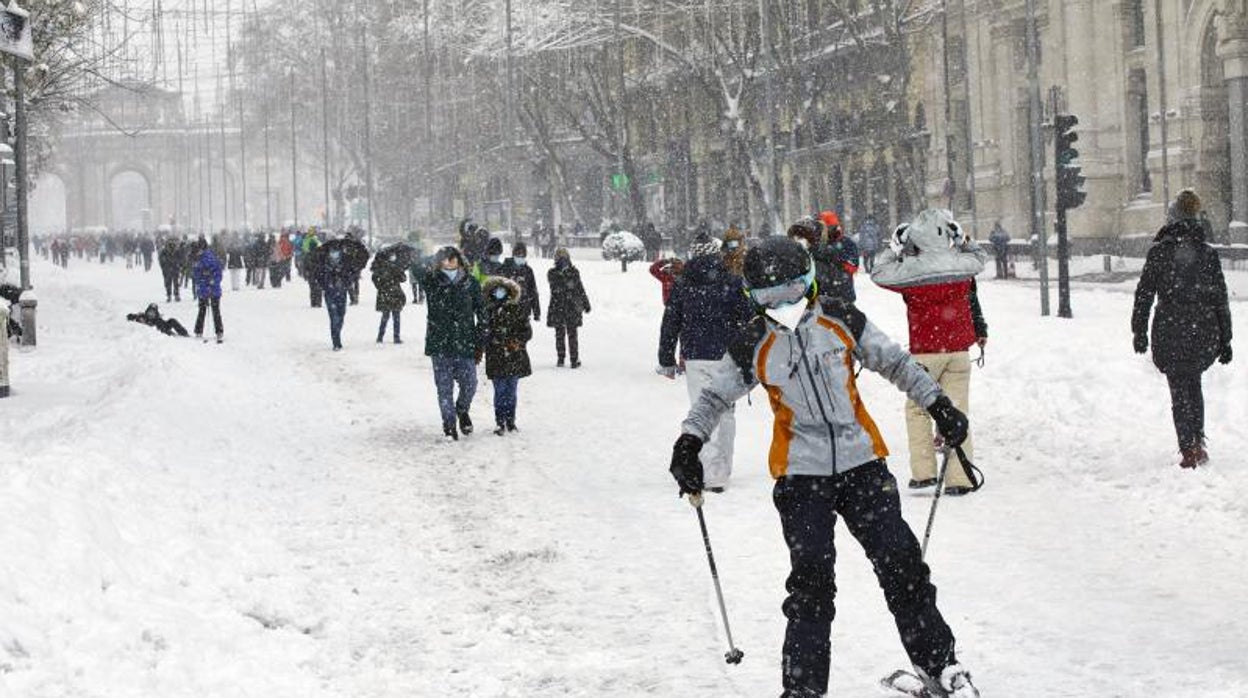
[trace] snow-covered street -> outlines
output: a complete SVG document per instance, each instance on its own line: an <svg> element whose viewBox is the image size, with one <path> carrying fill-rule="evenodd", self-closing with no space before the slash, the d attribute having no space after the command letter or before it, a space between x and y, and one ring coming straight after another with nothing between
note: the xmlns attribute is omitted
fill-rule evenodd
<svg viewBox="0 0 1248 698"><path fill-rule="evenodd" d="M781 603L788 566L765 460L772 416L761 390L739 406L736 469L729 492L710 498L706 511L734 636L747 655L739 667L724 665L726 643L694 513L680 498L666 468L687 404L685 385L654 375L661 304L659 286L639 263L626 274L591 250L578 259L594 309L582 331L582 369L556 369L552 331L535 325L534 375L519 383L519 434L496 438L484 372L473 413L479 433L455 444L442 441L430 361L423 355L424 307L408 306L403 345L375 344L374 292L364 275L360 304L348 309L342 353L331 353L325 310L308 308L307 285L224 293L225 344L169 338L123 318L162 296L160 275L73 259L67 271L37 259L32 273L39 300L39 348L12 352L13 396L0 402L0 697L89 697L766 696L780 693ZM930 556L941 608L957 636L959 653L985 696L1243 698L1248 695L1248 460L1248 350L1205 374L1211 465L1196 472L1179 470L1165 379L1130 347L1131 284L1075 286L1073 321L1039 317L1039 295L1031 282L996 282L987 275L979 288L991 335L984 368L975 370L970 417L986 488L966 498L941 500ZM832 696L877 696L876 681L907 662L868 562L840 527ZM891 471L908 479L902 394L877 376L863 373L863 397L892 449ZM904 302L859 276L860 307L891 336L905 342ZM1248 272L1229 272L1236 337L1248 337ZM921 533L931 499L905 497L907 521ZM160 307L190 328L194 305L185 301ZM534 260L545 303L545 260Z"/></svg>

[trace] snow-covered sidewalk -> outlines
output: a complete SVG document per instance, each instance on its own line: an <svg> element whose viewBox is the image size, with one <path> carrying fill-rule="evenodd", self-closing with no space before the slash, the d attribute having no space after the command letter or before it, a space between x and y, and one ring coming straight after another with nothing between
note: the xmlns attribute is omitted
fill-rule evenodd
<svg viewBox="0 0 1248 698"><path fill-rule="evenodd" d="M659 287L640 267L623 275L613 262L580 262L594 307L582 335L584 369L556 370L550 330L535 326L534 376L521 382L518 436L492 436L491 389L483 377L473 415L480 432L459 444L442 443L429 361L422 355L424 308L408 306L403 345L376 345L371 287L347 314L344 352L330 353L325 311L307 308L306 285L225 294L225 345L168 338L123 319L159 296L159 276L75 261L67 272L37 262L41 347L12 354L14 397L0 402L0 695L26 696L759 696L779 693L780 604L787 564L764 465L771 415L761 394L738 407L738 465L731 491L710 501L707 513L736 637L747 657L739 668L723 665L724 642L695 519L665 471L686 401L684 386L653 375L660 307ZM1113 289L1076 288L1076 320L1040 319L1033 287L984 281L980 292L992 330L986 367L974 376L972 423L988 487L970 498L942 502L931 554L942 607L985 696L1248 696L1248 593L1241 580L1247 560L1248 355L1206 374L1212 467L1192 474L1175 468L1166 385L1147 360L1130 354L1129 295ZM864 696L905 659L868 563L841 529L833 695ZM893 472L907 476L901 395L877 377L863 375L863 396L894 449ZM902 300L859 279L862 306L888 333L905 338ZM922 528L929 499L905 500L911 525ZM190 328L191 305L161 304ZM1237 337L1248 337L1242 304L1235 304Z"/></svg>

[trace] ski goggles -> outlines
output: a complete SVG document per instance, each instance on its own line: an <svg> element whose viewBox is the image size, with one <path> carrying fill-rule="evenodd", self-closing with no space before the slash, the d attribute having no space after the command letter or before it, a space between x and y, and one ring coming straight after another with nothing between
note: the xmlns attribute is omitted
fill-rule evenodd
<svg viewBox="0 0 1248 698"><path fill-rule="evenodd" d="M750 288L750 297L757 305L773 309L797 303L805 297L815 279L815 270L813 266L806 274L783 283L765 288Z"/></svg>

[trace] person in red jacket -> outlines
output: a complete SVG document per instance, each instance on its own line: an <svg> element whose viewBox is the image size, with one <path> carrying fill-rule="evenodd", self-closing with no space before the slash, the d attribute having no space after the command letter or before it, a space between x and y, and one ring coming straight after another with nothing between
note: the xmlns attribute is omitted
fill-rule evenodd
<svg viewBox="0 0 1248 698"><path fill-rule="evenodd" d="M880 286L901 294L906 304L909 329L909 350L915 360L924 366L960 411L969 414L969 389L971 369L970 347L987 345L988 331L978 299L974 275L983 270L988 255L979 245L967 239L948 211L932 209L921 213L912 224L898 227L890 244L876 259L872 279ZM922 406L909 402L906 409L912 476L909 486L913 489L931 488L939 484L932 421ZM973 491L971 482L957 455L952 455L946 476L944 493L957 496ZM974 458L972 441L969 434L962 447L969 460Z"/></svg>
<svg viewBox="0 0 1248 698"><path fill-rule="evenodd" d="M660 259L652 263L649 268L650 274L660 282L664 305L667 305L673 288L684 268L684 261L679 258L672 258L668 259Z"/></svg>

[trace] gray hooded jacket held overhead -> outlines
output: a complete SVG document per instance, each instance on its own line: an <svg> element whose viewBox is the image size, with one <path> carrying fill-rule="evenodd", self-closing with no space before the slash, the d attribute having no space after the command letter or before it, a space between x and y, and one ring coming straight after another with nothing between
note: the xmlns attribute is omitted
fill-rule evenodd
<svg viewBox="0 0 1248 698"><path fill-rule="evenodd" d="M888 449L859 395L854 374L854 360L885 377L921 406L930 406L942 393L937 383L903 348L878 329L855 306L837 301L813 302L793 331L764 315L754 319L715 368L712 380L696 401L683 424L683 432L707 440L726 411L758 384L766 389L774 415L773 439L769 457L770 472L775 479L790 475L832 476L888 456Z"/></svg>

